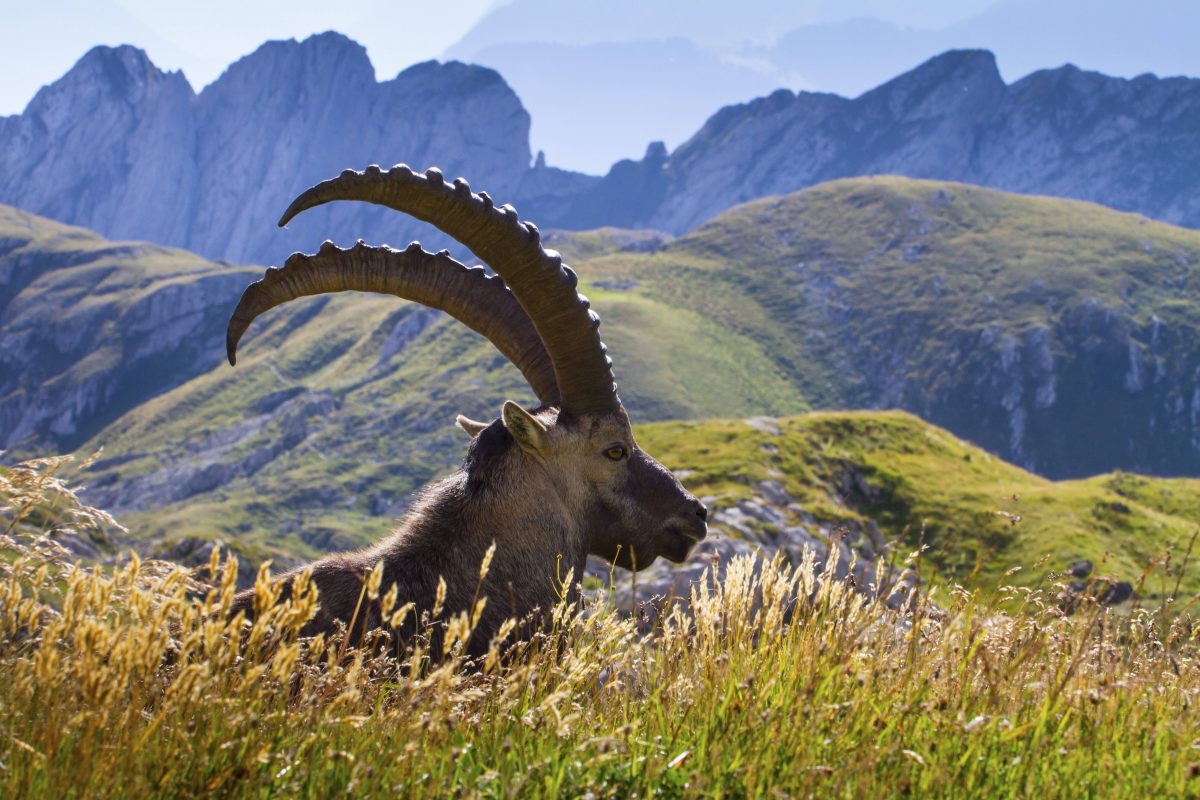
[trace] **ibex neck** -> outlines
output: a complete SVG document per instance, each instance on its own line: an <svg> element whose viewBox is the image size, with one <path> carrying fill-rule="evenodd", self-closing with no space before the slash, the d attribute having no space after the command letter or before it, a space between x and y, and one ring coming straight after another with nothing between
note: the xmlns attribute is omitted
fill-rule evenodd
<svg viewBox="0 0 1200 800"><path fill-rule="evenodd" d="M466 499L465 507L470 517L468 526L476 536L487 542L497 541L497 556L506 543L515 550L541 555L537 561L572 566L586 558L587 546L584 527L574 501L557 484L553 477L545 474L508 473L488 487L472 487ZM534 563L527 563L528 568L534 568Z"/></svg>
<svg viewBox="0 0 1200 800"><path fill-rule="evenodd" d="M475 579L478 565L490 545L497 544L487 579L490 593L507 598L510 585L523 590L522 595L530 601L521 605L548 607L554 603L569 572L573 572L573 582L580 582L588 548L581 526L566 501L542 482L530 482L505 476L485 483L472 480L461 470L428 487L386 549L395 554L408 554L447 563L425 566Z"/></svg>

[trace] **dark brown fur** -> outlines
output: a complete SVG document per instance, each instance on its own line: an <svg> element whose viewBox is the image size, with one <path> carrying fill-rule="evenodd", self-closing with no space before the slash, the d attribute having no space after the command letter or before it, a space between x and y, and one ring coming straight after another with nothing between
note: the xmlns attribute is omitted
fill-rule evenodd
<svg viewBox="0 0 1200 800"><path fill-rule="evenodd" d="M588 554L596 554L624 568L644 568L659 556L682 562L695 542L705 535L707 510L663 466L636 447L624 410L578 419L561 418L554 407L533 414L507 403L502 417L483 429L472 441L461 469L425 488L397 530L377 546L355 553L332 555L311 565L321 610L304 632L328 632L350 622L363 590L363 581L381 559L384 565L381 595L396 584L400 604L414 602L419 614L433 609L439 578L445 579L447 589L442 620L470 609L477 595L489 598L469 645L471 655L481 655L506 618L529 619L535 627L558 602L568 572L579 581ZM351 633L352 639L383 624L378 606L364 599ZM252 612L254 592L243 592L235 599L235 611ZM497 547L485 580L479 584L480 565L493 541ZM398 635L409 638L417 629L417 614L412 614ZM615 447L625 448L626 457L614 460ZM280 578L290 587L294 572ZM565 589L574 598L575 585Z"/></svg>

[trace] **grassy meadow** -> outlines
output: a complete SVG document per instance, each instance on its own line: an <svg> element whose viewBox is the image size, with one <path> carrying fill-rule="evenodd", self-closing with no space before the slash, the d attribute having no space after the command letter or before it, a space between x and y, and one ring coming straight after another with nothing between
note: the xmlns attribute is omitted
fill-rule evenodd
<svg viewBox="0 0 1200 800"><path fill-rule="evenodd" d="M1200 663L1188 605L1169 598L1120 613L1089 604L1065 617L1052 600L1054 586L980 589L943 582L893 612L840 583L817 580L812 564L742 560L718 583L706 581L693 590L690 613L666 608L649 636L598 597L579 615L561 606L547 635L508 650L494 644L483 664L463 665L460 646L471 634L471 619L434 620L448 627L447 650L431 659L418 640L401 653L332 639L300 640L295 632L314 610L315 597L303 590L250 625L225 615L233 594L234 564L215 561L198 575L136 557L112 571L74 566L56 543L72 536L104 537L116 523L79 502L66 479L65 458L28 463L0 470L0 671L0 794L6 797L329 797L335 796L626 797L1000 797L1185 796L1200 791L1200 719L1191 707L1200 689ZM362 595L398 620L407 610L370 576ZM256 588L258 608L267 610L274 598L264 572ZM924 555L914 552L908 566L922 572Z"/></svg>

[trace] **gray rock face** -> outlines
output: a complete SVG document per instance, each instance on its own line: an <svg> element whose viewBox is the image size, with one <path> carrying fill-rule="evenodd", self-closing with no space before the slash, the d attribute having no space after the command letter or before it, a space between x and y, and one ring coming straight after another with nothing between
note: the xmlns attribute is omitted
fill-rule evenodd
<svg viewBox="0 0 1200 800"><path fill-rule="evenodd" d="M7 232L0 248L0 434L0 449L41 454L44 450L69 451L124 412L151 397L217 365L221 357L221 334L230 301L257 272L216 264L187 253L144 244L112 244L86 231L58 225L9 208L0 207L0 230Z"/></svg>
<svg viewBox="0 0 1200 800"><path fill-rule="evenodd" d="M950 51L855 99L781 89L767 97L719 110L694 136L665 158L653 152L640 162L623 162L554 223L570 227L608 223L600 209L627 216L631 207L639 210L637 220L620 219L620 223L680 233L691 229L734 204L763 196L787 193L834 178L883 173L968 182L1012 191L1085 199L1192 228L1200 225L1200 196L1193 190L1200 178L1200 80L1144 75L1129 81L1067 67L1037 72L1009 86L1002 81L992 55L985 51Z"/></svg>
<svg viewBox="0 0 1200 800"><path fill-rule="evenodd" d="M113 238L143 238L165 243L186 244L190 203L196 187L197 163L177 155L196 151L195 96L182 74L158 71L142 51L126 46L93 48L63 78L39 91L22 115L0 119L0 200L48 217L98 230ZM171 213L183 203L182 213Z"/></svg>
<svg viewBox="0 0 1200 800"><path fill-rule="evenodd" d="M279 263L292 250L313 250L331 232L401 245L418 236L437 248L444 244L427 229L377 207L354 204L311 211L281 233L274 222L298 192L349 167L406 162L421 170L435 164L451 176L464 175L499 199L539 202L591 184L583 177L544 168L530 178L529 117L514 94L495 71L456 62L418 64L379 84L364 49L341 35L329 32L302 41L270 42L231 66L218 80L196 96L181 73L164 73L133 47L95 47L63 78L40 91L22 115L0 119L0 201L58 220L91 228L110 238L137 238L185 248L206 256L244 263Z"/></svg>

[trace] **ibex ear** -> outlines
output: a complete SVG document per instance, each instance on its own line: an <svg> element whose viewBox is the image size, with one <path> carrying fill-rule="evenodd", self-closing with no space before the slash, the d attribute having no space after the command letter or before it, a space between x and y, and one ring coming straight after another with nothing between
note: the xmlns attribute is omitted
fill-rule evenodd
<svg viewBox="0 0 1200 800"><path fill-rule="evenodd" d="M476 421L459 414L456 418L456 424L472 438L476 437L485 429L491 424L489 423Z"/></svg>
<svg viewBox="0 0 1200 800"><path fill-rule="evenodd" d="M545 442L546 427L535 417L518 404L512 401L506 401L503 406L501 416L504 426L524 451L531 453L537 453L543 450Z"/></svg>

